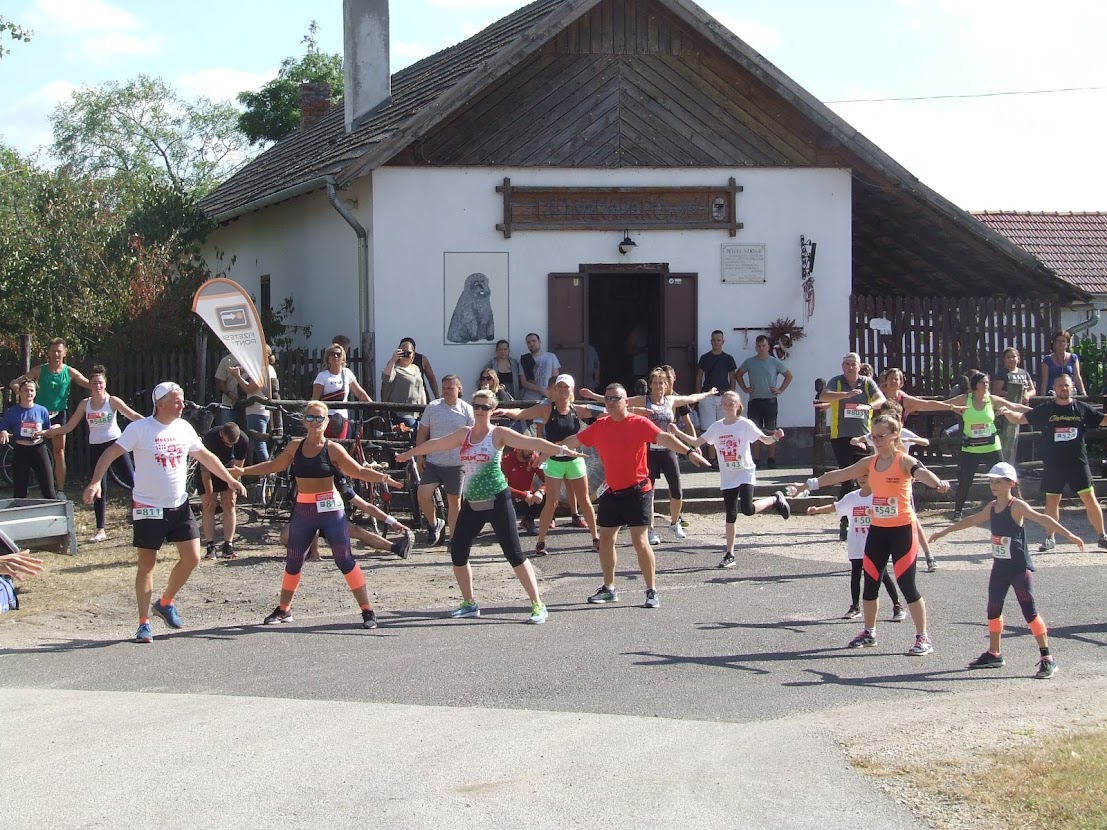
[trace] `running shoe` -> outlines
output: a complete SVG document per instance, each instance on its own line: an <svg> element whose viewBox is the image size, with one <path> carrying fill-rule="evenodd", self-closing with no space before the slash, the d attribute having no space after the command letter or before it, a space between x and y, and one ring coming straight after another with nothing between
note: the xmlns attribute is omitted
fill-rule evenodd
<svg viewBox="0 0 1107 830"><path fill-rule="evenodd" d="M222 546L222 551L221 558L228 559L237 559L238 557L232 542L224 542Z"/></svg>
<svg viewBox="0 0 1107 830"><path fill-rule="evenodd" d="M152 611L162 618L166 624L175 629L179 629L183 627L183 621L174 603L163 605L160 599L154 602L152 606Z"/></svg>
<svg viewBox="0 0 1107 830"><path fill-rule="evenodd" d="M1056 540L1052 537L1046 537L1045 539L1038 548L1039 552L1044 552L1053 550L1056 546Z"/></svg>
<svg viewBox="0 0 1107 830"><path fill-rule="evenodd" d="M525 517L521 521L521 528L527 536L533 536L537 534L537 530L533 518Z"/></svg>
<svg viewBox="0 0 1107 830"><path fill-rule="evenodd" d="M893 609L893 613L891 617L891 621L900 622L904 620L907 615L906 609L900 604L894 604Z"/></svg>
<svg viewBox="0 0 1107 830"><path fill-rule="evenodd" d="M736 562L735 558L732 553L727 552L718 565L719 568L726 569L732 568L735 566Z"/></svg>
<svg viewBox="0 0 1107 830"><path fill-rule="evenodd" d="M548 611L545 605L540 602L534 602L531 606L531 612L529 620L532 624L542 624L546 622L548 618Z"/></svg>
<svg viewBox="0 0 1107 830"><path fill-rule="evenodd" d="M928 655L933 652L934 648L930 639L926 634L917 634L914 644L906 653L907 656L923 656Z"/></svg>
<svg viewBox="0 0 1107 830"><path fill-rule="evenodd" d="M686 529L690 527L690 523L682 514L679 518L679 522L682 527Z"/></svg>
<svg viewBox="0 0 1107 830"><path fill-rule="evenodd" d="M687 535L681 525L678 520L678 522L670 525L670 530L675 537L679 539L686 539Z"/></svg>
<svg viewBox="0 0 1107 830"><path fill-rule="evenodd" d="M877 639L867 628L851 640L847 645L847 649L855 649L873 647L877 645Z"/></svg>
<svg viewBox="0 0 1107 830"><path fill-rule="evenodd" d="M1107 549L1107 535L1100 535L1097 541L1098 547L1102 549Z"/></svg>
<svg viewBox="0 0 1107 830"><path fill-rule="evenodd" d="M569 526L573 528L587 528L588 526L582 514L578 513L572 514Z"/></svg>
<svg viewBox="0 0 1107 830"><path fill-rule="evenodd" d="M994 668L1004 667L1005 661L1002 655L993 654L988 651L984 651L980 656L969 663L967 667L971 669Z"/></svg>
<svg viewBox="0 0 1107 830"><path fill-rule="evenodd" d="M952 515L952 521L955 522L960 521L963 517L963 510L955 510Z"/></svg>
<svg viewBox="0 0 1107 830"><path fill-rule="evenodd" d="M858 606L852 604L847 610L847 612L843 615L842 619L850 620L851 619L855 619L861 616L861 612Z"/></svg>
<svg viewBox="0 0 1107 830"><path fill-rule="evenodd" d="M587 600L590 603L597 604L617 602L619 598L617 589L603 585L593 593Z"/></svg>
<svg viewBox="0 0 1107 830"><path fill-rule="evenodd" d="M933 573L939 568L935 559L931 554L926 557L926 573Z"/></svg>
<svg viewBox="0 0 1107 830"><path fill-rule="evenodd" d="M463 601L458 607L448 613L448 617L456 619L463 618L475 618L480 617L480 606L475 602Z"/></svg>
<svg viewBox="0 0 1107 830"><path fill-rule="evenodd" d="M96 531L96 533L89 539L90 543L96 543L106 541L107 535L105 529L101 528Z"/></svg>
<svg viewBox="0 0 1107 830"><path fill-rule="evenodd" d="M643 607L648 608L658 608L660 603L656 589L647 589L645 592L645 599Z"/></svg>
<svg viewBox="0 0 1107 830"><path fill-rule="evenodd" d="M425 529L422 533L422 540L425 545L430 546L434 546L437 538L437 530L435 525Z"/></svg>
<svg viewBox="0 0 1107 830"><path fill-rule="evenodd" d="M436 519L434 528L435 538L434 544L438 546L445 544L446 538L446 524L444 520L440 519Z"/></svg>
<svg viewBox="0 0 1107 830"><path fill-rule="evenodd" d="M414 534L409 530L401 533L401 536L392 543L392 552L401 559L407 559L414 540Z"/></svg>
<svg viewBox="0 0 1107 830"><path fill-rule="evenodd" d="M140 624L134 638L134 642L139 643L152 643L154 637L151 626L148 622Z"/></svg>
<svg viewBox="0 0 1107 830"><path fill-rule="evenodd" d="M773 506L776 511L782 518L786 520L790 518L791 514L790 506L782 493L778 491L773 494L774 502Z"/></svg>
<svg viewBox="0 0 1107 830"><path fill-rule="evenodd" d="M292 622L294 618L290 610L281 609L278 605L263 621L263 625L268 625Z"/></svg>
<svg viewBox="0 0 1107 830"><path fill-rule="evenodd" d="M647 540L651 546L655 545L659 545L661 541L658 535L655 530L651 527L648 531Z"/></svg>
<svg viewBox="0 0 1107 830"><path fill-rule="evenodd" d="M1058 672L1058 666L1055 660L1051 658L1044 658L1039 662L1038 670L1034 676L1037 679L1050 679Z"/></svg>
<svg viewBox="0 0 1107 830"><path fill-rule="evenodd" d="M370 609L363 609L361 613L362 619L362 629L375 629L379 626L374 611L371 607Z"/></svg>
<svg viewBox="0 0 1107 830"><path fill-rule="evenodd" d="M204 558L208 560L215 560L218 556L216 549L216 546L214 541L207 543L206 550Z"/></svg>
<svg viewBox="0 0 1107 830"><path fill-rule="evenodd" d="M534 552L532 555L535 557L539 557L546 556L548 552L547 546L545 542L536 543Z"/></svg>
<svg viewBox="0 0 1107 830"><path fill-rule="evenodd" d="M600 549L600 539L597 537L592 539L592 547L594 551L598 552Z"/></svg>

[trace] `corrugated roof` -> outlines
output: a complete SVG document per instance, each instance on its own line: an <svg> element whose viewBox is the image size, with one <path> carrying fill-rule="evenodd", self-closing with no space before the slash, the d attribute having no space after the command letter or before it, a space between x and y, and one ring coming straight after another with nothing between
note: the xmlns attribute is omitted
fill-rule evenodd
<svg viewBox="0 0 1107 830"><path fill-rule="evenodd" d="M1107 294L1107 212L1035 212L987 211L973 213L977 219L1031 253L1064 280L1092 294Z"/></svg>

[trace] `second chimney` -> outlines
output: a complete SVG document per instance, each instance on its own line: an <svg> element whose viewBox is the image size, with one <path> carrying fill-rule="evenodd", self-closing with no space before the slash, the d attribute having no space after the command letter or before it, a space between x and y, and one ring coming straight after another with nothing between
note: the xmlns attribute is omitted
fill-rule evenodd
<svg viewBox="0 0 1107 830"><path fill-rule="evenodd" d="M315 123L330 111L331 85L326 82L305 82L300 85L300 130L305 129Z"/></svg>
<svg viewBox="0 0 1107 830"><path fill-rule="evenodd" d="M344 100L346 131L351 132L359 126L378 108L391 100L389 40L389 0L344 0Z"/></svg>

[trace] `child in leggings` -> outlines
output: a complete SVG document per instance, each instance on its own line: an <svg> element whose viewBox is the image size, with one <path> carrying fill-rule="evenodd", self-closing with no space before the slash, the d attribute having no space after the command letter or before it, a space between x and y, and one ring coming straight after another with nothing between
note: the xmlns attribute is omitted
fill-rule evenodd
<svg viewBox="0 0 1107 830"><path fill-rule="evenodd" d="M970 527L990 523L993 566L989 577L987 611L989 639L989 648L968 665L973 669L1001 667L1006 664L1000 650L1000 641L1004 626L1002 610L1008 590L1013 589L1027 624L1039 647L1040 659L1035 677L1039 679L1049 679L1057 672L1057 664L1050 651L1046 626L1036 608L1033 574L1035 570L1025 536L1024 520L1028 519L1046 528L1051 534L1059 532L1083 550L1083 541L1049 516L1039 513L1013 494L1017 486L1017 472L1011 464L997 463L987 475L994 499L977 514L963 518L931 536L932 542L947 534Z"/></svg>
<svg viewBox="0 0 1107 830"><path fill-rule="evenodd" d="M851 590L851 604L842 619L854 619L860 616L860 593L863 570L864 549L869 527L873 496L866 474L857 478L859 489L850 492L834 504L807 508L806 515L816 515L834 512L849 522L849 533L847 541L847 552L851 566L850 586ZM900 601L900 597L893 576L885 569L882 575L882 583L893 603L892 621L900 622L906 618L906 611Z"/></svg>

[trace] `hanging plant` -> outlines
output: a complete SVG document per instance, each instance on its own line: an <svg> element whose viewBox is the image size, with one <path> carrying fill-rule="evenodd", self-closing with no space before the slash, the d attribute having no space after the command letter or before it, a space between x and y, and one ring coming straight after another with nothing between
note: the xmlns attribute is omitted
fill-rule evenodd
<svg viewBox="0 0 1107 830"><path fill-rule="evenodd" d="M771 352L781 360L787 359L790 351L794 344L806 336L804 329L797 325L796 319L788 318L779 318L769 323L766 334L769 338Z"/></svg>

